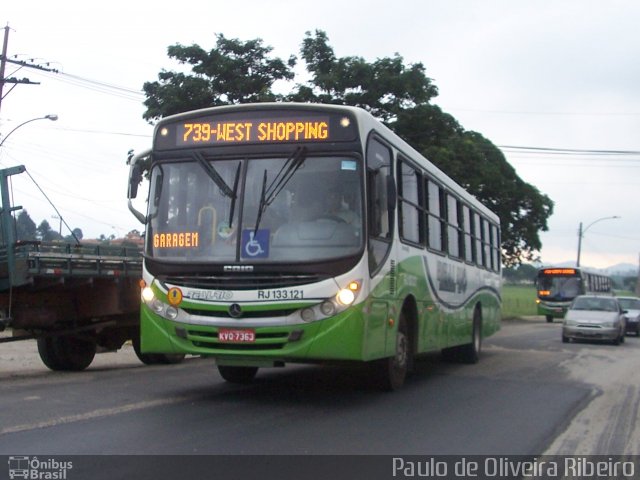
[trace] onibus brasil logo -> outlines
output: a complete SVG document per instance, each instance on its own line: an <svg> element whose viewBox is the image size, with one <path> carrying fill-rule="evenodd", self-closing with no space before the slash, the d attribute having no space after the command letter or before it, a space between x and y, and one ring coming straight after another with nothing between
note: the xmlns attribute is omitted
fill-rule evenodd
<svg viewBox="0 0 640 480"><path fill-rule="evenodd" d="M73 468L72 462L68 461L60 461L52 458L40 459L36 456L32 457L26 456L9 456L8 462L9 476L12 480L18 478L34 480L64 480L68 479L67 472Z"/></svg>

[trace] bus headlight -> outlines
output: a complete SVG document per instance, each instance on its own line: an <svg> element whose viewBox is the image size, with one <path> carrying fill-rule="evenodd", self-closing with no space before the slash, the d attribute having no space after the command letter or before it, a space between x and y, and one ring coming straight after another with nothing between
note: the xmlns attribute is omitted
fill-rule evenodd
<svg viewBox="0 0 640 480"><path fill-rule="evenodd" d="M166 309L165 314L166 318L170 319L171 320L175 320L178 316L178 309L172 306L168 306Z"/></svg>
<svg viewBox="0 0 640 480"><path fill-rule="evenodd" d="M179 317L179 309L173 306L167 304L155 296L154 291L148 286L142 288L141 294L142 300L146 306L152 310L156 314L166 319L175 320Z"/></svg>
<svg viewBox="0 0 640 480"><path fill-rule="evenodd" d="M155 296L152 289L148 286L147 286L143 288L141 293L143 301L146 303L150 303L154 298Z"/></svg>
<svg viewBox="0 0 640 480"><path fill-rule="evenodd" d="M361 283L360 281L353 281L349 283L348 287L340 290L337 295L336 299L339 304L343 306L349 306L355 301L356 297L359 292Z"/></svg>
<svg viewBox="0 0 640 480"><path fill-rule="evenodd" d="M324 316L328 317L334 315L336 311L336 308L333 302L329 300L325 300L320 306L320 310Z"/></svg>
<svg viewBox="0 0 640 480"><path fill-rule="evenodd" d="M336 298L339 304L346 306L350 305L354 302L355 298L355 296L354 292L348 289L341 289L336 297Z"/></svg>
<svg viewBox="0 0 640 480"><path fill-rule="evenodd" d="M150 306L155 313L159 314L163 314L165 308L165 304L158 299L154 298L151 302Z"/></svg>
<svg viewBox="0 0 640 480"><path fill-rule="evenodd" d="M311 322L315 320L315 314L313 308L305 308L300 312L302 320L306 322Z"/></svg>
<svg viewBox="0 0 640 480"><path fill-rule="evenodd" d="M317 320L321 320L335 315L343 311L355 302L361 288L361 280L350 282L346 288L340 289L336 295L323 301L323 302L312 307L308 307L300 310L300 315L303 321L308 323Z"/></svg>

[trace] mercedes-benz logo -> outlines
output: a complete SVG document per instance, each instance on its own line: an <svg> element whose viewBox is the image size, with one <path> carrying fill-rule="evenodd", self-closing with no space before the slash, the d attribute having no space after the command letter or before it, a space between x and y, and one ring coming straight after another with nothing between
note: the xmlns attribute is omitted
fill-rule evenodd
<svg viewBox="0 0 640 480"><path fill-rule="evenodd" d="M229 314L232 318L240 318L242 315L242 309L240 305L236 303L234 303L230 305L228 310Z"/></svg>

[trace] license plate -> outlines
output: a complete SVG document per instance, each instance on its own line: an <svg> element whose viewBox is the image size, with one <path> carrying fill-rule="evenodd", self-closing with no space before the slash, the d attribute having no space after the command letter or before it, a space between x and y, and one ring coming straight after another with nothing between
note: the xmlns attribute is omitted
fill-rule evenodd
<svg viewBox="0 0 640 480"><path fill-rule="evenodd" d="M255 330L247 329L228 329L222 328L218 330L218 338L219 342L224 343L254 343L256 338L255 334Z"/></svg>

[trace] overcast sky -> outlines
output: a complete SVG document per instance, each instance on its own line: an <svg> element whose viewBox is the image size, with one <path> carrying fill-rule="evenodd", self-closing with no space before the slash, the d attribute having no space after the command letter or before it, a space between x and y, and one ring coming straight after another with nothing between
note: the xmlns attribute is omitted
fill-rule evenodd
<svg viewBox="0 0 640 480"><path fill-rule="evenodd" d="M8 65L4 76L30 79L40 85L6 85L0 112L0 132L2 138L23 121L56 113L59 121L37 120L15 131L0 150L0 168L23 164L72 228L81 227L86 238L144 230L126 208L127 169L125 162L128 150L142 151L150 146L152 127L143 120L143 82L156 80L160 70L178 68L166 55L167 47L176 43L215 47L215 33L242 40L260 38L282 59L298 53L306 30L324 29L337 56L360 56L369 61L399 53L407 63L422 62L440 92L433 102L455 117L465 129L479 132L501 148L520 176L555 201L555 211L549 222L549 232L542 233L542 260L546 263L576 260L579 223L588 228L583 236L581 265L601 268L620 263L638 264L640 249L640 153L613 154L563 153L507 147L640 152L640 1L537 0L484 0L310 1L258 0L170 2L159 0L93 2L68 0L62 2L6 0L0 13L0 26L10 25L8 55L57 68L63 75ZM25 207L36 224L45 219L56 229L60 227L56 214L28 175L12 177L14 202Z"/></svg>

